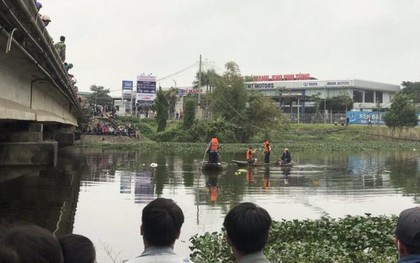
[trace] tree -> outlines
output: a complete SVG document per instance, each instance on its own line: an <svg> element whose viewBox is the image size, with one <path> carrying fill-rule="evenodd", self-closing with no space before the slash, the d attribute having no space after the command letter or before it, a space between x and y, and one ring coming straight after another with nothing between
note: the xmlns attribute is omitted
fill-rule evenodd
<svg viewBox="0 0 420 263"><path fill-rule="evenodd" d="M156 119L158 124L157 131L158 132L164 131L166 127L168 116L168 111L169 105L165 97L165 95L160 86L156 95L155 103L156 115Z"/></svg>
<svg viewBox="0 0 420 263"><path fill-rule="evenodd" d="M412 98L414 103L420 103L420 82L412 82L406 81L408 82L402 82L403 89L401 90L402 94L408 95L408 96Z"/></svg>
<svg viewBox="0 0 420 263"><path fill-rule="evenodd" d="M111 93L109 89L106 89L102 86L92 85L91 84L90 89L92 93L86 96L86 99L89 104L94 105L100 105L104 107L112 107L113 105L113 101L112 97L107 94Z"/></svg>
<svg viewBox="0 0 420 263"><path fill-rule="evenodd" d="M188 99L185 104L185 107L183 119L183 125L184 129L189 129L193 125L195 117L195 104L194 100L190 99Z"/></svg>
<svg viewBox="0 0 420 263"><path fill-rule="evenodd" d="M278 110L275 105L275 101L270 98L263 96L260 92L256 91L249 92L248 101L244 117L241 121L240 125L241 129L237 129L236 134L238 138L237 139L242 142L247 142L251 138L257 133L262 131L265 134L269 134L269 132L277 129L279 124L282 119L282 115Z"/></svg>
<svg viewBox="0 0 420 263"><path fill-rule="evenodd" d="M383 119L388 127L396 128L409 127L415 127L418 123L417 116L415 111L415 107L413 106L411 97L400 92L394 96L392 100L392 104L389 111L386 112Z"/></svg>
<svg viewBox="0 0 420 263"><path fill-rule="evenodd" d="M345 94L340 94L342 95L332 97L326 99L326 107L328 110L332 110L334 112L345 112L351 110L353 107L353 102L352 98L349 95Z"/></svg>
<svg viewBox="0 0 420 263"><path fill-rule="evenodd" d="M208 69L208 70L201 72L201 86L205 86L208 92L211 92L213 87L214 87L217 82L217 78L218 80L220 77L215 71L214 69ZM196 81L193 82L193 88L198 88L200 72L197 72L196 77Z"/></svg>
<svg viewBox="0 0 420 263"><path fill-rule="evenodd" d="M236 124L240 119L244 117L246 104L248 96L244 83L241 77L238 65L233 62L229 62L225 64L226 71L221 78L215 79L215 87L210 100L210 109L215 117L223 117L227 121Z"/></svg>
<svg viewBox="0 0 420 263"><path fill-rule="evenodd" d="M175 108L177 100L177 91L175 88L171 87L170 89L164 92L167 103L168 101L169 116L174 116L175 112Z"/></svg>

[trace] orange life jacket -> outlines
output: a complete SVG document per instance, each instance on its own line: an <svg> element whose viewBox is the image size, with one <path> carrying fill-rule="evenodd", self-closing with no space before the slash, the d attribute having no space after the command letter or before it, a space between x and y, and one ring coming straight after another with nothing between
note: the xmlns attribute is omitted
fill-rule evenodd
<svg viewBox="0 0 420 263"><path fill-rule="evenodd" d="M264 152L270 152L270 149L269 142L265 142L264 145Z"/></svg>
<svg viewBox="0 0 420 263"><path fill-rule="evenodd" d="M210 147L210 151L217 151L218 149L218 143L219 145L218 140L217 138L212 138L210 142L211 143Z"/></svg>
<svg viewBox="0 0 420 263"><path fill-rule="evenodd" d="M248 149L246 153L246 159L249 160L252 158L252 150Z"/></svg>

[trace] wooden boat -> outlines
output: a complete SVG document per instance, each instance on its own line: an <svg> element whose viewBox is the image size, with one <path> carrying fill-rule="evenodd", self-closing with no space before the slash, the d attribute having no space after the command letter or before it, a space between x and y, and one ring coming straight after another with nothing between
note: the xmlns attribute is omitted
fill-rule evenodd
<svg viewBox="0 0 420 263"><path fill-rule="evenodd" d="M262 163L250 164L246 161L237 160L233 160L231 161L240 167L253 166L251 167L268 166L272 166L285 167L289 167L293 166L294 162L293 161L289 163L285 164L277 162L275 163L267 163L269 164Z"/></svg>
<svg viewBox="0 0 420 263"><path fill-rule="evenodd" d="M217 172L218 171L222 171L228 167L228 163L227 162L209 163L206 161L205 161L201 163L201 167L200 165L202 171L213 171Z"/></svg>

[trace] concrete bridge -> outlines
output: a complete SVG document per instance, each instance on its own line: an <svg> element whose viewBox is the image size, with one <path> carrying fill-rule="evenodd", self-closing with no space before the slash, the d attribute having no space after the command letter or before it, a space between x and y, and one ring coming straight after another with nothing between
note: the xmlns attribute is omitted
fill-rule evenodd
<svg viewBox="0 0 420 263"><path fill-rule="evenodd" d="M0 0L0 166L19 165L55 165L57 160L57 150L59 146L73 144L75 140L75 130L81 123L83 115L75 89L53 45L52 39L49 35L32 0Z"/></svg>

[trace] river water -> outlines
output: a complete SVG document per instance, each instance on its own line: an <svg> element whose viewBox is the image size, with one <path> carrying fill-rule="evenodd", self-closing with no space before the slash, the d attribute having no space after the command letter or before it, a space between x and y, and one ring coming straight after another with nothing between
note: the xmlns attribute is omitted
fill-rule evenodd
<svg viewBox="0 0 420 263"><path fill-rule="evenodd" d="M192 235L221 230L224 215L236 204L246 201L254 202L268 210L274 220L315 219L325 216L339 218L348 215L397 215L401 210L418 204L420 191L420 157L416 151L392 153L377 152L368 154L319 154L293 152L295 165L288 169L273 166L243 169L230 162L228 169L218 174L203 174L199 168L204 156L190 153L166 155L159 152L130 151L132 152L71 147L60 150L57 168L23 169L20 177L0 183L0 214L2 219L33 221L58 235L71 232L85 235L93 241L96 247L98 262L119 262L139 255L144 248L139 232L142 208L153 198L162 197L174 199L183 210L186 218L180 239L176 243L175 249L180 254L189 255L189 239ZM245 159L243 154L223 154L224 161ZM157 168L151 168L150 163L157 163ZM13 171L7 169L3 174Z"/></svg>

